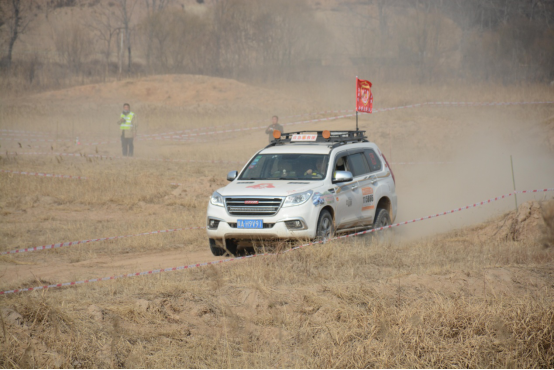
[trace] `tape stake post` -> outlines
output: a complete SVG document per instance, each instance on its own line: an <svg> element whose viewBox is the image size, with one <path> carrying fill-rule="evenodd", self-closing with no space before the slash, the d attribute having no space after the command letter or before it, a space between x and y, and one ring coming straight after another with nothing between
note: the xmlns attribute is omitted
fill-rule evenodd
<svg viewBox="0 0 554 370"><path fill-rule="evenodd" d="M512 176L513 182L513 188L515 195L515 210L517 211L518 206L517 197L516 186L515 181L515 177L513 163L513 159L512 155L510 155L511 167Z"/></svg>

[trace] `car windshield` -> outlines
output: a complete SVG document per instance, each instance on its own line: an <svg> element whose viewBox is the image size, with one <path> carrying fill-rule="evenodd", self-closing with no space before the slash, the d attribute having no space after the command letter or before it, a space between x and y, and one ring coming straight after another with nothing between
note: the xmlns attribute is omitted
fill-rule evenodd
<svg viewBox="0 0 554 370"><path fill-rule="evenodd" d="M241 175L239 180L322 180L326 176L329 159L329 155L303 154L259 154L253 158Z"/></svg>

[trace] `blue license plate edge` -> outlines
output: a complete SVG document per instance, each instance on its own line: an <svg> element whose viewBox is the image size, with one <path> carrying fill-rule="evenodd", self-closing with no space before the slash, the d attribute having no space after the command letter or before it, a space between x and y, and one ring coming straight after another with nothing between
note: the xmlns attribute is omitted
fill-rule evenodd
<svg viewBox="0 0 554 370"><path fill-rule="evenodd" d="M259 229L263 228L263 220L249 219L240 219L238 220L237 221L237 226L238 228L251 229Z"/></svg>

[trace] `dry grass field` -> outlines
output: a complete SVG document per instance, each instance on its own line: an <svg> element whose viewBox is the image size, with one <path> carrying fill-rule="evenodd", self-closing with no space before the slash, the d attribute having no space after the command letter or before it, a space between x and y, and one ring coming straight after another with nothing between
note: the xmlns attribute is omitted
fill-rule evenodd
<svg viewBox="0 0 554 370"><path fill-rule="evenodd" d="M554 368L554 193L519 195L517 212L512 198L466 211L398 228L385 243L367 237L351 238L289 252L189 270L1 296L0 366L8 368L183 367L219 368L332 367L407 367ZM120 144L84 145L96 141L118 139L117 119L122 102L128 101L139 118L139 133L150 134L222 125L235 128L265 125L273 114L280 114L282 123L334 115L317 113L291 119L286 116L352 108L352 86L282 86L272 89L212 78L163 76L88 86L0 101L0 129L42 132L60 142L24 141L40 137L0 134L0 169L83 176L88 179L57 179L0 172L0 251L103 237L128 235L163 229L203 227L208 196L225 183L226 172L239 168L268 140L262 129L204 137L202 142L170 140L136 141L134 159L120 159ZM513 156L516 186L519 190L554 187L554 105L547 105L489 107L426 107L378 113L360 118L360 125L387 155L396 174L400 222L473 203L513 191L510 160ZM213 261L204 230L185 230L163 234L133 237L0 257L0 290L38 286ZM554 91L544 86L505 87L488 85L431 87L390 85L374 87L376 109L430 101L554 101ZM286 126L295 129L354 128L354 119ZM134 93L125 97L125 85ZM179 103L167 104L167 96Z"/></svg>

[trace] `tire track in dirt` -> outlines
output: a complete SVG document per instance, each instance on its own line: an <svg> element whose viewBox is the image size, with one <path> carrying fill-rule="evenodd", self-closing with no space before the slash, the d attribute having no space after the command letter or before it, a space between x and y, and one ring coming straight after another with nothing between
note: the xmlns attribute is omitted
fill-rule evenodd
<svg viewBox="0 0 554 370"><path fill-rule="evenodd" d="M28 262L22 263L9 258L0 260L0 278L2 282L0 289L11 289L23 286L50 283L59 283L117 275L198 263L214 261L223 258L213 256L207 247L205 251L189 252L178 250L163 252L119 254L121 255L100 254L96 257L77 262L71 262L67 256L62 257L57 253L49 253L41 258L39 262Z"/></svg>

